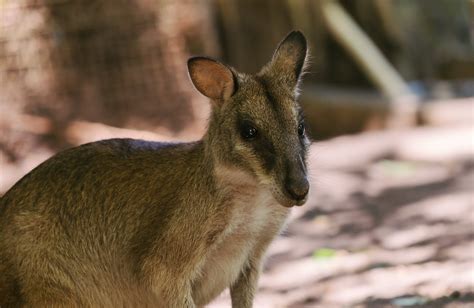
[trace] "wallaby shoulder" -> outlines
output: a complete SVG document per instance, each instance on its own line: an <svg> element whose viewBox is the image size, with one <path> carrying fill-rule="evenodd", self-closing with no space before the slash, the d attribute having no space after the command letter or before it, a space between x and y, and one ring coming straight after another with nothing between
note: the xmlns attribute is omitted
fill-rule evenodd
<svg viewBox="0 0 474 308"><path fill-rule="evenodd" d="M163 143L129 139L111 139L87 144L61 152L41 164L10 189L2 199L3 219L11 221L9 214L24 212L33 212L47 215L61 222L66 220L70 225L93 217L106 219L107 223L119 223L126 224L126 220L119 215L130 215L135 218L143 212L155 211L157 216L163 212L169 215L178 210L182 203L183 193L197 189L204 185L212 186L212 177L196 177L195 174L206 172L209 167L202 163L202 146L201 142L189 143ZM116 229L107 229L108 225L103 223L105 231L112 232ZM89 227L80 225L75 227L87 228ZM112 217L117 218L116 222L112 221Z"/></svg>
<svg viewBox="0 0 474 308"><path fill-rule="evenodd" d="M203 150L201 142L185 143L172 143L156 142L133 139L109 139L85 144L59 152L35 168L15 184L4 196L5 201L15 194L17 187L23 187L23 195L25 191L25 185L32 186L44 184L46 180L66 184L82 183L84 176L95 177L99 182L116 177L124 177L139 171L148 171L144 174L166 173L167 168L161 168L167 165L170 170L185 166L189 169L198 164Z"/></svg>

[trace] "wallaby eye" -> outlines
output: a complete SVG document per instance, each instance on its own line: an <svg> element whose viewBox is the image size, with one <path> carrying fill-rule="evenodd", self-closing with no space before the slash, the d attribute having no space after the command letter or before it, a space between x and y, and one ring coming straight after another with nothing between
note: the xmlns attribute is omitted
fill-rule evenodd
<svg viewBox="0 0 474 308"><path fill-rule="evenodd" d="M240 133L243 139L248 140L254 139L257 136L258 132L256 128L252 125L248 123L244 123L246 124L243 124L240 130Z"/></svg>
<svg viewBox="0 0 474 308"><path fill-rule="evenodd" d="M300 123L298 126L298 134L299 136L303 136L305 132L305 127L304 123Z"/></svg>

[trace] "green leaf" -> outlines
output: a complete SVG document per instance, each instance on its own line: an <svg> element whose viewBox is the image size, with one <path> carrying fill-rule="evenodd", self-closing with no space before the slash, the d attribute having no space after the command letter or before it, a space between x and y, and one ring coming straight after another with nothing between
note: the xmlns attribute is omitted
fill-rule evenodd
<svg viewBox="0 0 474 308"><path fill-rule="evenodd" d="M329 248L322 248L315 250L313 253L313 258L315 258L317 260L325 260L333 258L336 254L337 253L336 250Z"/></svg>

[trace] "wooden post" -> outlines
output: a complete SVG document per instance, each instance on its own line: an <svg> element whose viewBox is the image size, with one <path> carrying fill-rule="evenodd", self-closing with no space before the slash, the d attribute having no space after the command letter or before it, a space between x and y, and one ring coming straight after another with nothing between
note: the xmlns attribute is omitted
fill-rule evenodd
<svg viewBox="0 0 474 308"><path fill-rule="evenodd" d="M420 99L410 89L404 80L383 55L375 45L344 9L337 0L321 0L320 3L324 20L329 31L334 37L349 53L368 76L371 81L389 98L391 106L390 107L392 115L388 125L391 127L405 127L414 125L416 121L417 103Z"/></svg>

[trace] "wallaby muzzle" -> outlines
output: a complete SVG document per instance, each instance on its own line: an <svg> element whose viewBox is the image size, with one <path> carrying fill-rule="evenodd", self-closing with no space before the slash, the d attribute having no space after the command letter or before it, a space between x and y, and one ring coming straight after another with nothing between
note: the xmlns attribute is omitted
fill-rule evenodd
<svg viewBox="0 0 474 308"><path fill-rule="evenodd" d="M299 155L294 159L290 160L286 162L286 174L284 180L284 192L287 196L287 197L295 202L295 205L302 205L306 201L309 190L309 183L307 177L307 173L305 164L301 156Z"/></svg>
<svg viewBox="0 0 474 308"><path fill-rule="evenodd" d="M309 189L309 184L305 174L301 175L303 176L293 177L290 176L285 179L285 188L286 192L292 199L292 200L296 201L296 205L302 205L306 199Z"/></svg>

